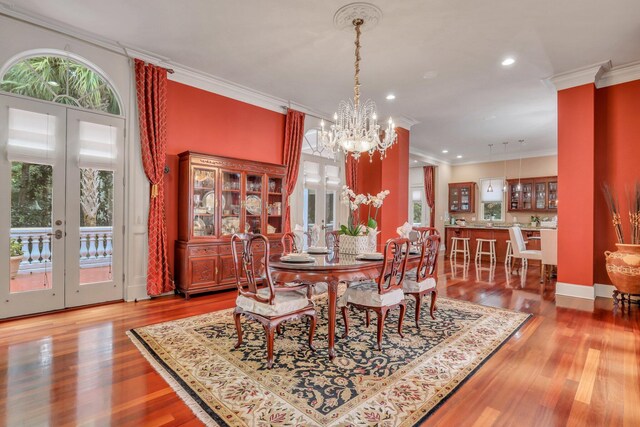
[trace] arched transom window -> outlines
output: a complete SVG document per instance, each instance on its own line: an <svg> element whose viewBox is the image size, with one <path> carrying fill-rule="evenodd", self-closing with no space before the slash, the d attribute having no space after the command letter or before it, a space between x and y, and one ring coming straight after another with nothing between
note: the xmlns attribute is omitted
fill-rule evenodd
<svg viewBox="0 0 640 427"><path fill-rule="evenodd" d="M1 78L0 83L0 90L6 92L91 110L96 110L117 115L121 115L121 109L115 92L108 81L86 65L67 57L48 55L27 57L10 66Z"/></svg>

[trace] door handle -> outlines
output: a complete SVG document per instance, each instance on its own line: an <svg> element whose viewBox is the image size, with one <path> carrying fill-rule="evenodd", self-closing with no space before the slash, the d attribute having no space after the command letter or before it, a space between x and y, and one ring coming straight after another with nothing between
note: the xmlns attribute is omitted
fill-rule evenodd
<svg viewBox="0 0 640 427"><path fill-rule="evenodd" d="M55 233L47 233L47 236L53 236L57 239L61 239L63 237L63 233L62 230L56 230Z"/></svg>

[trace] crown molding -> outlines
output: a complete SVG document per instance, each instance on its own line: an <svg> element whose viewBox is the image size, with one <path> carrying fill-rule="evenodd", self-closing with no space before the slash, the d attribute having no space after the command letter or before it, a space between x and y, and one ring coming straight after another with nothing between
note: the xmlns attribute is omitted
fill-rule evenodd
<svg viewBox="0 0 640 427"><path fill-rule="evenodd" d="M450 161L437 157L428 153L415 148L410 145L409 152L410 157L412 156L417 159L424 162L429 163L436 166L442 164L451 165Z"/></svg>
<svg viewBox="0 0 640 427"><path fill-rule="evenodd" d="M640 80L640 61L636 61L634 62L614 67L602 75L602 76L596 83L596 87L599 88L620 84L636 80Z"/></svg>
<svg viewBox="0 0 640 427"><path fill-rule="evenodd" d="M396 127L400 127L410 131L412 126L413 126L419 123L420 122L412 118L404 116L398 116L394 121L396 125Z"/></svg>
<svg viewBox="0 0 640 427"><path fill-rule="evenodd" d="M522 154L522 157L518 152L509 153L505 156L495 155L492 159L488 159L484 158L479 160L459 161L452 161L450 165L454 166L498 162L518 160L521 158L523 159L543 157L550 156L557 156L557 149L546 149L542 150L530 151Z"/></svg>
<svg viewBox="0 0 640 427"><path fill-rule="evenodd" d="M595 84L605 72L611 69L611 60L602 62L566 72L557 74L547 78L546 80L550 82L556 89L558 91L566 89L591 83Z"/></svg>

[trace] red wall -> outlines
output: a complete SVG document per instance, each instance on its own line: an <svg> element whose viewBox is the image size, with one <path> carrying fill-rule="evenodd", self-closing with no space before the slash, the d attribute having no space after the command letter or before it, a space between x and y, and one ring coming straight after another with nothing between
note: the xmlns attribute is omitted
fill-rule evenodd
<svg viewBox="0 0 640 427"><path fill-rule="evenodd" d="M630 193L640 178L640 80L625 83L596 90L596 137L595 202L595 242L593 254L594 260L594 279L596 283L610 283L605 268L605 258L603 254L604 250L615 250L616 237L601 188L603 182L607 182L618 197L620 209L622 213L622 223L626 243L630 243L630 227L627 214L628 206L625 192L627 188Z"/></svg>
<svg viewBox="0 0 640 427"><path fill-rule="evenodd" d="M171 172L165 177L167 227L169 246L170 269L173 273L174 244L177 237L178 196L178 153L189 150L237 158L282 164L283 150L285 115L182 84L169 81L167 97L167 162Z"/></svg>
<svg viewBox="0 0 640 427"><path fill-rule="evenodd" d="M558 265L558 282L593 286L593 255L591 250L594 240L592 231L594 226L594 197L595 115L595 85L590 84L558 91Z"/></svg>
<svg viewBox="0 0 640 427"><path fill-rule="evenodd" d="M380 242L385 243L389 238L397 237L396 228L408 220L408 190L409 168L409 154L410 132L402 128L397 128L398 142L387 151L385 159L381 160L378 154L374 155L373 162L369 162L368 155L361 158L358 167L358 192L376 194L384 189L390 191L378 215L378 228L381 232ZM366 220L366 212L362 212L363 220Z"/></svg>
<svg viewBox="0 0 640 427"><path fill-rule="evenodd" d="M640 179L640 96L640 80L598 89L592 84L558 91L558 173L559 177L558 278L560 282L592 286L595 282L610 284L605 268L604 250L615 250L616 238L611 219L602 191L602 184L606 182L618 197L625 239L629 239L628 209L625 190L631 190Z"/></svg>

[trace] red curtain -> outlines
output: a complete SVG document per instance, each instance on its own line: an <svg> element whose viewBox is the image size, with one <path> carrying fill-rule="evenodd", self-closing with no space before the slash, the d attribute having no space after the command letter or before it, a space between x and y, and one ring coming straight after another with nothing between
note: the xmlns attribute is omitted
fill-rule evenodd
<svg viewBox="0 0 640 427"><path fill-rule="evenodd" d="M171 290L172 286L169 279L168 260L168 246L165 215L164 192L163 180L166 155L166 114L167 70L135 59L135 69L142 161L145 173L151 185L148 224L148 247L147 292L150 296L157 295Z"/></svg>
<svg viewBox="0 0 640 427"><path fill-rule="evenodd" d="M358 161L349 154L347 154L346 167L345 173L346 179L346 185L353 191L357 193L357 179Z"/></svg>
<svg viewBox="0 0 640 427"><path fill-rule="evenodd" d="M435 166L423 166L424 176L425 197L427 204L430 210L430 222L429 226L434 228L435 218L435 176L434 174Z"/></svg>
<svg viewBox="0 0 640 427"><path fill-rule="evenodd" d="M285 130L284 151L283 161L286 166L286 172L287 176L286 189L287 205L285 213L285 221L284 232L291 232L291 216L289 199L294 190L297 181L304 133L304 126L305 114L301 112L289 109L286 118Z"/></svg>

